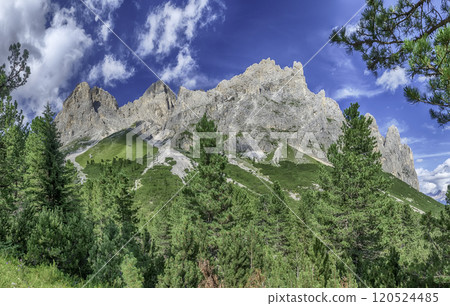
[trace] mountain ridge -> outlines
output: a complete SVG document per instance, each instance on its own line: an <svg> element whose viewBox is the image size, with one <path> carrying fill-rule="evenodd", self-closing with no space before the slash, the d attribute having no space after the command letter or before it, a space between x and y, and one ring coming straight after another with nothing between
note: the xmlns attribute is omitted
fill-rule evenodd
<svg viewBox="0 0 450 306"><path fill-rule="evenodd" d="M281 140L272 137L283 132L288 132L297 136L287 140L290 146L323 162L327 162L325 153L328 147L337 140L344 117L338 103L327 96L323 90L316 94L310 91L307 86L301 63L295 61L292 67L280 68L272 59L266 59L247 68L244 72L228 80L223 80L214 88L207 91L193 90L180 87L177 97L161 80L152 84L139 99L119 107L115 98L105 90L97 87L92 88L85 82L79 84L63 104L63 109L56 117L57 126L61 134L61 142L66 145L80 139L92 141L100 140L116 132L141 123L146 123L146 128L142 131L147 137L160 139L164 142L171 140L176 146L186 150L192 145L192 139L186 136L186 131L192 132L197 121L205 113L216 122L220 133L237 133L236 142L237 152L256 159L262 159L277 149ZM385 137L381 135L375 120L371 127L373 136L377 139L377 149L381 152L384 171L392 174L418 190L419 184L414 165L413 154L409 146L401 143L400 135L396 127L391 127Z"/></svg>

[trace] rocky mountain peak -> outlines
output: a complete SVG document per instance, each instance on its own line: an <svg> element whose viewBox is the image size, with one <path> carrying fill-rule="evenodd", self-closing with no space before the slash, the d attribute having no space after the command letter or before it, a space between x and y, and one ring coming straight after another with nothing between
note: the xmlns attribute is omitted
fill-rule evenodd
<svg viewBox="0 0 450 306"><path fill-rule="evenodd" d="M98 112L100 108L104 110L108 109L111 110L117 110L118 108L118 104L116 100L111 94L104 90L98 87L93 87L95 88L90 89L89 94L90 92L90 101L92 101L93 105L95 111Z"/></svg>
<svg viewBox="0 0 450 306"><path fill-rule="evenodd" d="M384 171L392 174L418 190L419 188L419 183L414 164L413 154L411 149L407 144L402 144L400 134L397 127L393 125L389 127L385 138L383 137L379 131L375 118L371 114L367 114L364 116L372 118L373 121L371 125L372 135L377 140L377 150L379 150L382 155L382 165Z"/></svg>
<svg viewBox="0 0 450 306"><path fill-rule="evenodd" d="M138 123L146 123L152 136L159 139L163 142L170 139L181 147L188 150L192 140L183 138L186 130L191 131L201 116L205 113L216 122L219 130L224 133L231 132L252 132L253 138L260 134L258 141L249 142L246 138L238 135L236 147L244 156L257 156L261 159L279 148L279 141L270 138L272 133L285 132L297 135L288 142L290 146L319 160L327 162L325 153L329 146L338 139L344 118L337 102L328 97L323 90L316 94L307 89L302 63L294 62L292 67L282 68L269 58L250 66L241 74L219 83L216 88L206 91L180 88L177 96L161 81L152 84L141 97L118 108L116 100L107 92L99 88L90 89L87 83L79 84L65 102L62 110L57 116L56 120L64 145L81 138L97 140ZM373 134L377 140L377 149L381 152L383 169L418 189L418 182L411 150L407 145L402 144L398 130L394 127L389 129L385 138L381 135L374 119L371 128ZM253 143L258 143L258 148L253 147Z"/></svg>
<svg viewBox="0 0 450 306"><path fill-rule="evenodd" d="M395 125L391 125L388 129L386 136L386 142L388 142L399 143L401 139L400 136L399 130L398 129Z"/></svg>

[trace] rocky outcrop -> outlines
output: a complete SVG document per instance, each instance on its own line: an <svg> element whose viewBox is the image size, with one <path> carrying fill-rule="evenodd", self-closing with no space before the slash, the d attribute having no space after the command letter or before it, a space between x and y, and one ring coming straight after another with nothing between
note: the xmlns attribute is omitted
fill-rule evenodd
<svg viewBox="0 0 450 306"><path fill-rule="evenodd" d="M221 82L214 88L208 91L192 91L181 87L177 96L163 83L159 81L146 90L142 97L119 108L115 99L107 92L95 87L90 89L88 83L81 83L67 99L56 119L64 145L79 138L99 139L118 131L143 122L145 127L140 131L162 142L169 139L186 149L191 145L185 131L192 131L201 116L205 113L217 122L219 131L226 133L235 132L237 151L248 157L263 158L268 153L276 150L283 138L287 140L290 146L319 160L327 162L325 153L328 147L337 140L341 132L340 128L344 119L342 112L336 102L326 96L323 90L316 94L308 90L302 65L295 61L292 67L280 68L273 60L267 59L251 66L242 74ZM414 169L412 153L408 146L401 144L398 132L395 128L390 129L385 138L381 136L374 121L372 128L383 157L383 169L418 189L417 176Z"/></svg>
<svg viewBox="0 0 450 306"><path fill-rule="evenodd" d="M402 143L398 129L394 126L389 127L385 138L380 133L375 119L371 114L366 114L366 117L370 117L373 121L371 126L372 134L377 140L377 148L382 155L382 165L384 171L392 174L410 185L419 191L419 182L415 168L413 154L411 148L407 145Z"/></svg>

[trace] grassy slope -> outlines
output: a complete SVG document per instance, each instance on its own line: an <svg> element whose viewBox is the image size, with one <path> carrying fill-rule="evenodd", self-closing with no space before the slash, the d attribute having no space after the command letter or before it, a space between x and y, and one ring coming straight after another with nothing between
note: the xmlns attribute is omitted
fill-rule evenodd
<svg viewBox="0 0 450 306"><path fill-rule="evenodd" d="M98 163L102 161L112 160L114 158L126 158L126 135L129 130L123 130L109 136L102 140L97 144L82 154L76 157L76 162L80 164L83 168L86 166L88 161L94 161ZM143 145L143 159L145 162L147 151L147 146ZM133 156L135 156L137 142L133 140L133 149L132 147ZM154 148L154 154L158 153L157 152L157 148ZM92 155L92 158L89 157Z"/></svg>
<svg viewBox="0 0 450 306"><path fill-rule="evenodd" d="M287 159L280 162L280 166L275 166L270 163L270 158L261 163L254 163L250 165L272 181L278 181L282 187L290 191L298 193L303 189L309 187L318 182L319 168L319 163L305 154L301 163L296 163L296 151L289 146ZM180 188L182 183L179 178L171 174L169 166L157 166L141 178L140 174L144 167L133 162L123 169L132 180L141 179L142 186L136 192L136 200L140 203L153 203L148 208L152 210ZM102 160L111 160L115 157L120 158L126 158L126 132L122 131L108 137L86 152L77 157L76 161L85 167L91 153L93 157L91 160L98 162ZM443 205L431 198L419 192L395 177L389 175L394 182L390 190L391 195L414 206L426 212L431 211L434 215L443 209ZM229 177L261 195L269 192L257 177L235 165L228 164L225 171ZM85 169L86 175L93 176L97 172L96 165L88 165Z"/></svg>
<svg viewBox="0 0 450 306"><path fill-rule="evenodd" d="M54 266L43 265L34 267L25 266L19 259L4 255L0 255L0 288L61 288L80 287L80 281L65 275Z"/></svg>

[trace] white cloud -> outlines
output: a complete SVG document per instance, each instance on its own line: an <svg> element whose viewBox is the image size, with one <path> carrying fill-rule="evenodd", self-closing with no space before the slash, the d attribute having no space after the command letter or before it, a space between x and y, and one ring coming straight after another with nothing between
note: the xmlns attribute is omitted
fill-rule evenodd
<svg viewBox="0 0 450 306"><path fill-rule="evenodd" d="M435 157L450 156L450 152L441 152L439 153L423 154L417 154L416 157L419 158L428 158Z"/></svg>
<svg viewBox="0 0 450 306"><path fill-rule="evenodd" d="M112 29L114 28L114 18L113 13L122 5L124 0L85 0L86 4L97 14L100 16L107 26L102 24L99 30L99 35L104 43L107 41L109 37L110 31L108 27Z"/></svg>
<svg viewBox="0 0 450 306"><path fill-rule="evenodd" d="M424 160L420 158L418 159L416 159L416 163L422 163Z"/></svg>
<svg viewBox="0 0 450 306"><path fill-rule="evenodd" d="M354 33L360 28L359 25L360 24L348 24L345 28L346 37L347 36L349 36Z"/></svg>
<svg viewBox="0 0 450 306"><path fill-rule="evenodd" d="M387 118L386 121L382 124L381 124L379 129L381 134L384 135L386 135L387 131L388 131L389 127L393 125L396 126L400 134L406 132L409 128L406 122L404 121L398 121L397 119L393 118ZM409 139L407 138L402 138L405 139Z"/></svg>
<svg viewBox="0 0 450 306"><path fill-rule="evenodd" d="M55 5L51 4L50 0L2 0L0 4L0 34L2 38L0 42L0 59L2 63L6 61L8 54L8 46L13 43L19 42L30 51L30 57L28 63L31 69L31 74L27 84L13 92L13 98L17 99L26 114L32 115L39 114L47 102L51 103L55 110L60 110L62 103L61 95L70 78L75 74L80 66L79 62L87 49L91 47L93 43L91 37L76 23L74 15L74 9L60 9Z"/></svg>
<svg viewBox="0 0 450 306"><path fill-rule="evenodd" d="M382 75L376 80L376 84L382 86L384 89L392 91L392 92L396 90L399 86L403 86L409 83L409 81L406 74L406 70L403 68L398 66L393 69L384 71Z"/></svg>
<svg viewBox="0 0 450 306"><path fill-rule="evenodd" d="M102 61L96 65L92 67L88 77L88 82L102 82L106 86L114 86L116 82L124 81L133 76L135 71L134 68L128 68L126 63L116 59L113 55L106 55Z"/></svg>
<svg viewBox="0 0 450 306"><path fill-rule="evenodd" d="M137 52L140 56L145 57L151 55L155 56L159 60L165 60L170 56L172 52L176 52L176 63L170 63L165 66L160 73L163 80L169 82L174 80L181 81L184 86L189 87L195 87L201 83L205 83L206 77L196 73L197 64L192 55L191 44L200 29L223 17L222 12L225 7L220 1L202 0L189 0L184 7L179 7L169 1L153 10L148 15L144 29L139 35ZM214 3L218 8L213 7Z"/></svg>
<svg viewBox="0 0 450 306"><path fill-rule="evenodd" d="M195 60L191 56L189 49L186 47L179 52L177 56L177 64L165 67L162 72L161 77L164 81L169 82L176 80L181 81L183 85L189 88L197 86L197 81L195 77L190 75L191 73L197 67Z"/></svg>
<svg viewBox="0 0 450 306"><path fill-rule="evenodd" d="M382 89L368 90L350 87L343 87L345 88L338 89L334 95L334 99L338 100L339 99L352 98L367 97L369 98L377 95L382 93L383 91Z"/></svg>
<svg viewBox="0 0 450 306"><path fill-rule="evenodd" d="M434 170L430 171L426 169L420 168L416 170L419 178L420 188L421 191L429 195L435 199L440 201L444 201L447 187L450 183L450 158L443 163L437 166Z"/></svg>
<svg viewBox="0 0 450 306"><path fill-rule="evenodd" d="M421 143L426 142L426 138L420 137L421 138L413 137L402 137L401 139L402 143L409 145L416 143Z"/></svg>
<svg viewBox="0 0 450 306"><path fill-rule="evenodd" d="M163 6L158 7L148 15L144 30L139 36L139 41L138 54L142 56L146 56L150 54L157 54L166 55L175 48L181 47L194 38L197 29L206 25L215 19L210 15L214 16L209 5L209 0L189 0L185 7L180 8L176 6L169 1ZM200 21L206 19L202 22Z"/></svg>
<svg viewBox="0 0 450 306"><path fill-rule="evenodd" d="M406 74L406 70L400 67L396 67L395 69L389 70L384 71L382 75L376 80L376 83L379 87L375 89L371 89L357 88L350 86L345 87L337 90L334 96L335 99L356 98L365 97L369 98L381 94L387 90L394 91L400 86L403 86L409 83L409 79L408 79ZM366 68L364 71L364 75L367 76L371 74Z"/></svg>

